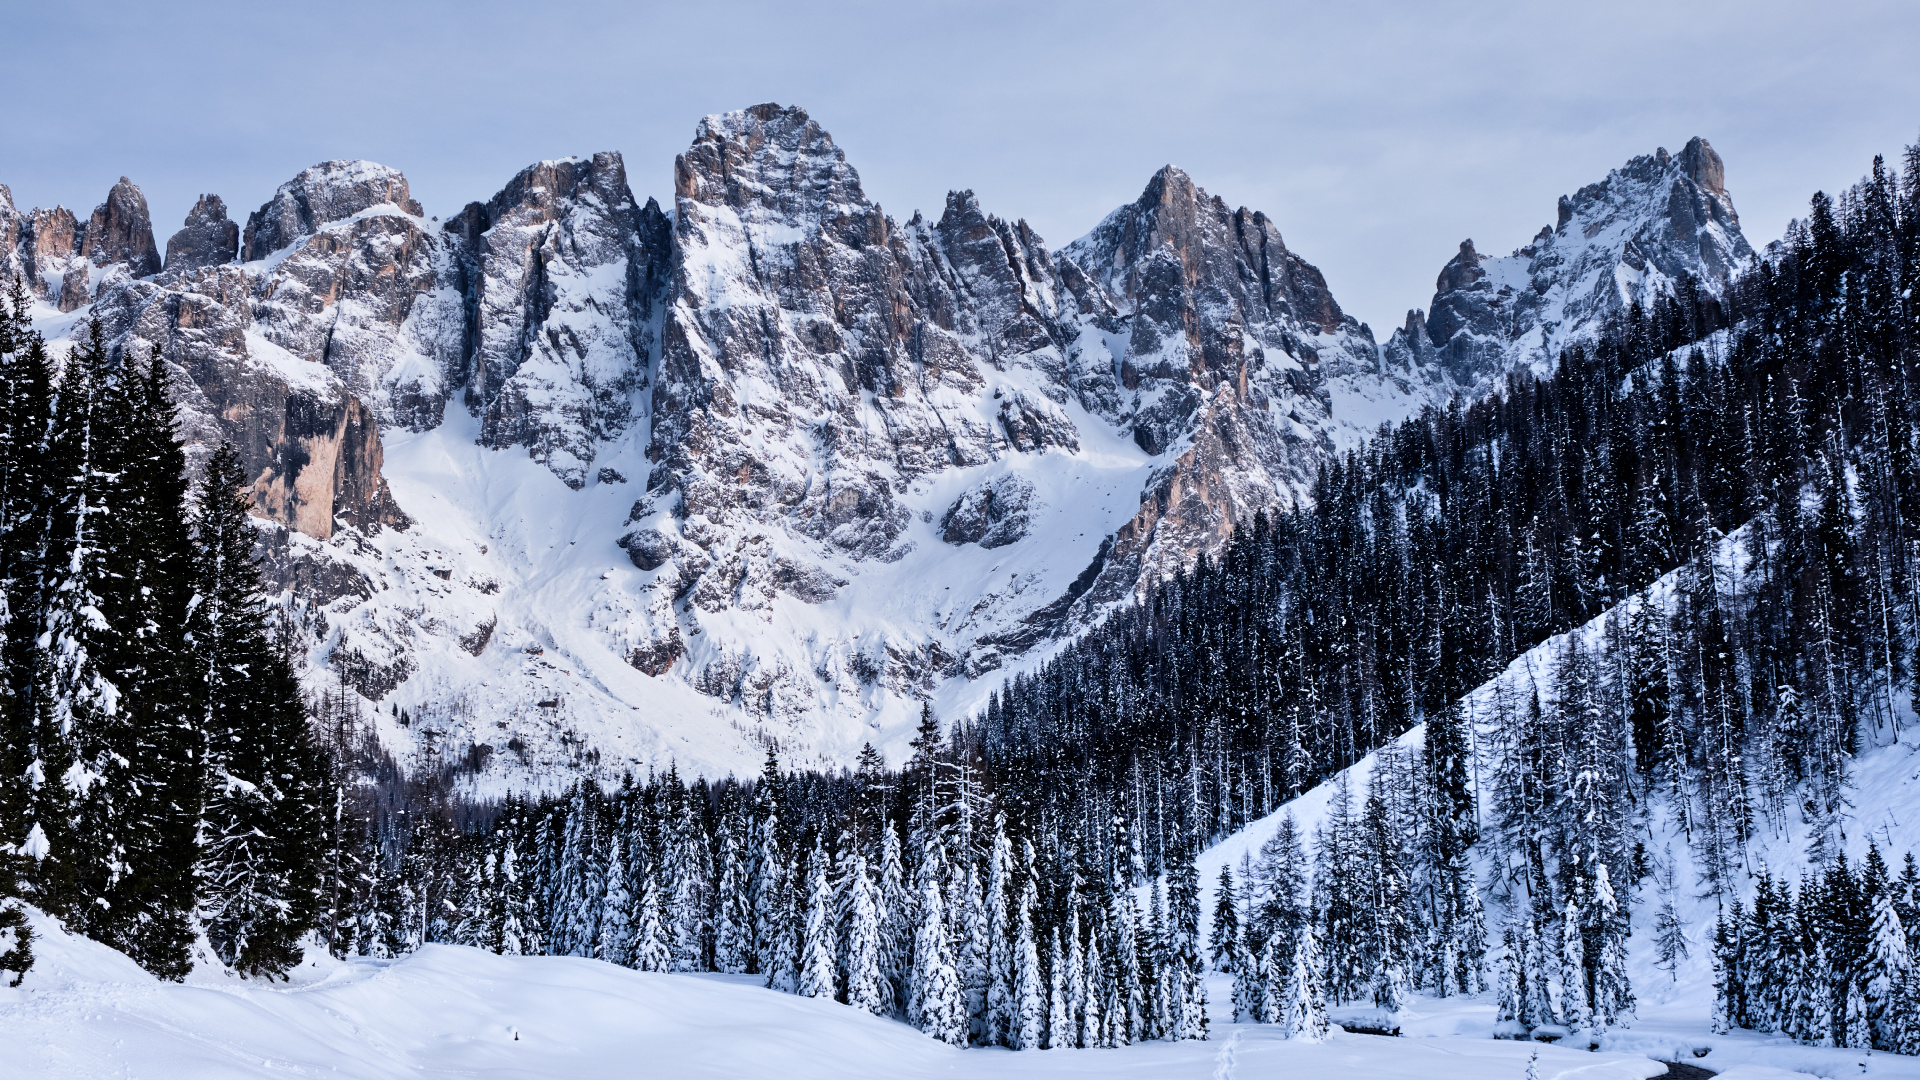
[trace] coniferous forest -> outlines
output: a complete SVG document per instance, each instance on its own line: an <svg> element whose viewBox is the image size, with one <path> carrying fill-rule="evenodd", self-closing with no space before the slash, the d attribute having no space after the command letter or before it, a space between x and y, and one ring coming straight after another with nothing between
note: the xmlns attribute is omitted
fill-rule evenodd
<svg viewBox="0 0 1920 1080"><path fill-rule="evenodd" d="M244 474L231 447L214 452L196 489L189 486L166 368L141 355L110 355L96 324L56 374L27 318L27 297L17 281L0 310L0 710L0 832L12 841L0 849L0 886L170 979L185 976L200 934L222 962L250 975L282 971L295 962L318 911L327 765L289 659L272 632L259 584ZM31 942L16 932L5 962L20 973L31 961Z"/></svg>
<svg viewBox="0 0 1920 1080"><path fill-rule="evenodd" d="M370 743L357 697L323 694L304 704L262 612L232 455L216 455L190 494L158 366L84 346L56 380L17 312L4 330L8 429L0 455L7 610L5 825L22 894L166 975L180 971L197 927L228 964L274 972L310 927L338 954L393 955L439 940L508 952L591 956L642 969L759 974L768 986L904 1019L942 1041L1028 1048L1206 1037L1203 973L1232 972L1235 1013L1314 1039L1341 1004L1392 1011L1412 993L1496 995L1505 1033L1603 1032L1634 1013L1626 956L1632 896L1646 896L1665 961L1685 948L1673 896L1710 895L1719 1021L1837 1046L1920 1052L1907 926L1918 916L1914 862L1874 849L1854 867L1843 848L1852 756L1893 736L1911 702L1920 616L1920 476L1914 443L1920 355L1920 147L1833 199L1825 195L1720 298L1686 285L1561 356L1551 377L1516 372L1495 395L1426 411L1322 469L1309 507L1260 519L962 719L925 715L910 760L892 770L873 752L842 773L784 771L772 752L759 778L597 777L560 792L476 805L440 774L408 775ZM1222 874L1206 934L1195 855L1372 754L1366 781L1337 780L1327 818L1309 830L1286 821L1255 858ZM1525 693L1463 698L1537 645L1574 629ZM1755 843L1804 830L1801 868L1756 865ZM1647 844L1660 815L1679 822L1693 880Z"/></svg>

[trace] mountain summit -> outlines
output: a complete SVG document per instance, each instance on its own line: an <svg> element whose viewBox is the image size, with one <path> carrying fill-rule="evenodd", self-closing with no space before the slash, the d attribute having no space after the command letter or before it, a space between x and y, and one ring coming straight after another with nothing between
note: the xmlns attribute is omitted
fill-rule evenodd
<svg viewBox="0 0 1920 1080"><path fill-rule="evenodd" d="M1752 254L1727 191L1723 161L1704 138L1694 137L1676 157L1664 149L1634 158L1599 182L1559 199L1556 224L1544 227L1527 245L1502 258L1481 254L1469 238L1438 275L1435 296L1426 312L1410 311L1406 326L1395 333L1386 348L1409 363L1438 366L1460 387L1480 387L1518 364L1549 371L1562 348L1595 337L1607 318L1658 296L1693 287L1718 298Z"/></svg>

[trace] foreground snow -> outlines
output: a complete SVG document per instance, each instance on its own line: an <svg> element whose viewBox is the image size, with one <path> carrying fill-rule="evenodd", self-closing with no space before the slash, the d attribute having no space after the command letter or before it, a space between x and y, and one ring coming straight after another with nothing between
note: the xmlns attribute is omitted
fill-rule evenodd
<svg viewBox="0 0 1920 1080"><path fill-rule="evenodd" d="M182 985L154 982L122 955L38 920L40 961L21 989L0 989L0 1071L10 1078L71 1077L633 1077L1015 1077L1024 1076L1218 1078L1272 1076L1411 1077L1434 1080L1524 1076L1530 1047L1486 1038L1492 1014L1483 1004L1438 1009L1413 1020L1422 1037L1394 1039L1342 1034L1319 1046L1286 1042L1276 1028L1222 1023L1217 1005L1213 1040L1202 1043L1152 1043L1118 1050L1015 1052L944 1047L908 1027L836 1004L772 993L745 977L648 974L575 958L501 957L473 949L435 945L399 961L309 962L290 983L271 986L207 976ZM1664 1066L1634 1053L1585 1053L1542 1046L1539 1075L1599 1080L1638 1080L1661 1074ZM1213 988L1216 1004L1227 996L1223 983Z"/></svg>

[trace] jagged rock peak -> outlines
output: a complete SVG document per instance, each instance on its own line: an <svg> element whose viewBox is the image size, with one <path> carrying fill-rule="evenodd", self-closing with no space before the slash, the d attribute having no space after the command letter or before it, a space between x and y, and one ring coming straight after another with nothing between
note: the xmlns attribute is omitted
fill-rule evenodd
<svg viewBox="0 0 1920 1080"><path fill-rule="evenodd" d="M123 175L111 189L105 201L94 210L87 224L80 254L97 266L126 262L135 277L148 276L159 271L161 262L154 239L147 202L141 190Z"/></svg>
<svg viewBox="0 0 1920 1080"><path fill-rule="evenodd" d="M616 436L632 419L651 348L650 314L671 256L666 219L654 202L636 208L620 154L605 152L586 157L542 161L522 170L485 204L472 203L446 227L467 242L468 292L474 319L473 349L467 377L467 403L482 416L482 444L498 448L522 444L573 488L584 487L598 442Z"/></svg>
<svg viewBox="0 0 1920 1080"><path fill-rule="evenodd" d="M1724 178L1724 162L1705 139L1695 136L1687 143L1679 157L1680 167L1685 174L1703 189L1712 194L1725 195Z"/></svg>
<svg viewBox="0 0 1920 1080"><path fill-rule="evenodd" d="M1600 181L1559 199L1555 225L1543 229L1525 246L1502 258L1478 253L1469 239L1439 274L1425 327L1443 370L1458 384L1469 387L1499 378L1519 363L1549 371L1562 348L1597 334L1609 316L1634 303L1646 304L1690 278L1711 295L1721 295L1740 264L1753 255L1725 186L1725 164L1704 138L1694 137L1677 156L1663 149L1633 158ZM1399 331L1388 349L1396 355L1425 352Z"/></svg>
<svg viewBox="0 0 1920 1080"><path fill-rule="evenodd" d="M410 215L421 216L421 206L410 197L407 181L399 171L366 160L332 160L310 167L279 187L268 202L249 216L243 239L243 261L253 261L284 248L331 222L344 220L373 207L389 204Z"/></svg>
<svg viewBox="0 0 1920 1080"><path fill-rule="evenodd" d="M169 239L166 250L165 268L170 271L185 272L208 266L221 265L232 261L238 252L239 226L229 218L225 204L217 194L202 194L186 217L183 227Z"/></svg>
<svg viewBox="0 0 1920 1080"><path fill-rule="evenodd" d="M707 116L700 121L691 147L675 161L675 195L681 201L716 207L728 207L751 218L808 219L835 230L839 240L858 242L878 227L874 242L884 238L884 221L865 197L858 174L829 135L799 107L766 103L739 111Z"/></svg>

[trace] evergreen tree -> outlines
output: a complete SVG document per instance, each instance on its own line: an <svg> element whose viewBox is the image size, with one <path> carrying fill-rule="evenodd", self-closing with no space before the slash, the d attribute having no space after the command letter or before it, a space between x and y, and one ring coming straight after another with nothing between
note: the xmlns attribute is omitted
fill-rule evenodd
<svg viewBox="0 0 1920 1080"><path fill-rule="evenodd" d="M875 886L864 857L856 851L852 858L852 867L848 879L848 921L846 955L846 1001L850 1006L878 1015L886 1015L890 1010L889 995L885 992L882 968L882 919Z"/></svg>
<svg viewBox="0 0 1920 1080"><path fill-rule="evenodd" d="M1320 957L1312 926L1308 923L1301 926L1294 946L1292 966L1284 994L1286 1005L1285 1020L1288 1038L1311 1042L1324 1041L1330 1030L1320 972Z"/></svg>
<svg viewBox="0 0 1920 1080"><path fill-rule="evenodd" d="M817 839L808 860L805 921L799 944L799 962L798 977L794 992L801 996L834 998L836 991L836 973L833 925L834 896L827 874L827 854L824 846Z"/></svg>
<svg viewBox="0 0 1920 1080"><path fill-rule="evenodd" d="M1233 970L1234 945L1239 935L1239 922L1238 905L1231 868L1223 863L1216 889L1216 902L1209 934L1209 958L1214 971L1229 973Z"/></svg>
<svg viewBox="0 0 1920 1080"><path fill-rule="evenodd" d="M299 960L298 940L318 914L318 859L326 829L320 780L325 774L290 662L267 638L246 495L247 479L234 450L224 444L209 460L198 497L194 534L194 595L189 609L187 645L193 657L209 783L203 822L202 915L207 934L221 960L240 972L257 975L283 972Z"/></svg>
<svg viewBox="0 0 1920 1080"><path fill-rule="evenodd" d="M912 953L913 961L908 1012L908 1021L933 1038L951 1045L966 1045L968 1032L963 988L955 965L946 926L945 905L937 874L929 873L924 880Z"/></svg>

